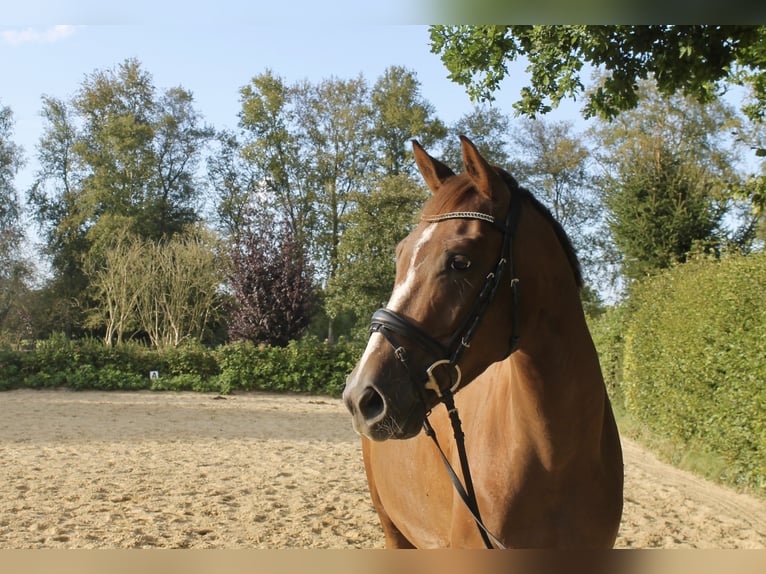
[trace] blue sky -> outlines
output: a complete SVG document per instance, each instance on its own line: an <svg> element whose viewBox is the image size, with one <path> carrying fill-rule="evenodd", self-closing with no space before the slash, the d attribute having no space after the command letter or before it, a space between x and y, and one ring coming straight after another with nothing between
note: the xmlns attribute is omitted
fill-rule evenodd
<svg viewBox="0 0 766 574"><path fill-rule="evenodd" d="M307 21L310 11L291 24L276 16L265 23L244 16L240 21L235 18L236 11L227 11L227 17L206 11L185 11L177 18L171 18L167 11L147 11L137 15L92 13L88 18L83 11L45 12L46 17L18 18L0 15L0 105L11 107L15 119L14 141L25 148L27 164L15 183L22 194L29 186L36 168L35 145L42 132L41 96L45 94L66 100L75 93L88 73L114 67L127 58L137 58L160 90L180 85L193 92L197 108L209 123L219 129L236 127L240 88L256 75L269 68L289 82L304 80L317 81L333 76L346 79L362 74L372 84L390 65L402 65L415 72L421 84L421 93L434 107L438 117L451 124L474 107L463 88L447 80L447 72L437 55L430 53L427 24L378 23L375 19L364 21L330 22L326 14L313 23ZM508 81L495 104L508 114L524 78L523 66L518 65L517 81ZM551 117L578 120L579 104L567 103Z"/></svg>

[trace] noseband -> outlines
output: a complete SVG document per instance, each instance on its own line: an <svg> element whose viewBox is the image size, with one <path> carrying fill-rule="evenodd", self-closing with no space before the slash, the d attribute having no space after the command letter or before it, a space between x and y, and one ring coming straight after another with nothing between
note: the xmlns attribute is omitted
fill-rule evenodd
<svg viewBox="0 0 766 574"><path fill-rule="evenodd" d="M513 242L518 224L521 207L521 193L512 193L510 207L504 223L499 224L493 216L478 212L453 212L435 216L423 217L423 221L433 223L456 219L473 219L487 222L504 234L500 255L494 269L486 276L485 281L469 313L445 346L398 313L386 308L378 309L372 316L370 332L382 334L393 347L396 358L404 365L426 408L424 423L425 432L434 442L445 464L453 484L475 520L487 548L505 546L483 525L473 487L465 449L464 436L453 396L460 386L462 375L458 364L463 352L470 344L487 309L494 299L504 273L508 267L512 294L512 323L509 355L515 350L519 339L519 315L518 311L519 291L519 281L515 276L513 260ZM426 396L426 390L434 391L440 402L445 404L452 424L459 455L465 486L462 485L444 453L428 420L430 412ZM422 384L422 378L414 375L408 362L408 354L406 348L396 340L398 335L414 343L436 359L425 371L426 382ZM444 387L440 385L434 372L439 366L448 366L451 370L449 383Z"/></svg>

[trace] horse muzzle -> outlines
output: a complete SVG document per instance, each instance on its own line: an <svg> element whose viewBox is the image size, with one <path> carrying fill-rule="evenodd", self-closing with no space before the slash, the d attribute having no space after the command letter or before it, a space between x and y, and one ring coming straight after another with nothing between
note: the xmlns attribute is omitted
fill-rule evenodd
<svg viewBox="0 0 766 574"><path fill-rule="evenodd" d="M343 394L343 401L352 416L353 429L359 434L375 441L382 441L392 439L407 439L416 436L421 430L426 414L425 406L419 396L414 393L406 373L394 361L389 365L384 364L372 369L369 361L362 361L348 377Z"/></svg>

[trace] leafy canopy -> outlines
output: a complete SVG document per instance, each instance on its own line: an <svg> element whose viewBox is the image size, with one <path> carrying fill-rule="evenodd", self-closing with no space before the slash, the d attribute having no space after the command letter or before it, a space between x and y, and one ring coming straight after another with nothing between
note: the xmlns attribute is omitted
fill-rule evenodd
<svg viewBox="0 0 766 574"><path fill-rule="evenodd" d="M653 78L660 93L667 96L679 91L704 103L708 101L719 91L720 83L729 81L750 86L753 100L744 110L750 118L762 118L766 109L766 26L668 25L548 25L544 26L516 25L454 26L436 25L430 27L431 51L440 55L451 80L466 87L473 100L491 100L508 73L508 64L522 58L528 60L529 84L521 89L520 99L513 105L519 114L532 117L549 111L565 98L576 98L586 91L581 75L586 64L594 68L603 67L606 74L600 84L586 94L585 117L598 116L610 119L638 104L638 81Z"/></svg>

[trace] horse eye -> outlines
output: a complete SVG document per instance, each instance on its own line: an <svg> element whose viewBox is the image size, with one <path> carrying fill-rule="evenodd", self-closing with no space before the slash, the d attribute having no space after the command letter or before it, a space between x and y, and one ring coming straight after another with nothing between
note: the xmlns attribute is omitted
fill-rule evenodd
<svg viewBox="0 0 766 574"><path fill-rule="evenodd" d="M463 255L454 255L450 261L450 267L455 270L462 271L467 270L471 265L471 260L467 257Z"/></svg>

